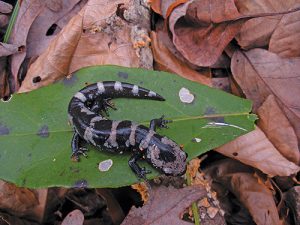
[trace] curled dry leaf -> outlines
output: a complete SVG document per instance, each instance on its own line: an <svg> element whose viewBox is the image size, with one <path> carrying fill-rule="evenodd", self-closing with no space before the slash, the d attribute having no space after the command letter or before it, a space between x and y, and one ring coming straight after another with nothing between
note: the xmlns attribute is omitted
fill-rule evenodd
<svg viewBox="0 0 300 225"><path fill-rule="evenodd" d="M125 9L131 1L123 1L119 0L111 1L107 4L100 0L90 0L80 12L78 15L74 16L59 34L55 38L44 53L32 64L27 73L26 78L23 82L19 92L25 92L51 83L83 67L93 65L110 64L114 64L132 67L140 67L140 58L133 46L131 38L131 32L133 28L124 20L116 14L119 4L124 4ZM35 82L38 75L40 82Z"/></svg>
<svg viewBox="0 0 300 225"><path fill-rule="evenodd" d="M236 38L240 46L245 49L249 49L257 47L267 46L270 40L271 36L281 22L280 22L285 15L283 14L277 14L279 15L260 17L251 19L245 22ZM299 0L278 0L274 1L264 0L252 0L250 1L238 0L235 1L240 13L244 15L251 15L263 13L279 13L291 11L292 8L297 6L295 5L300 2ZM285 28L293 33L298 31L291 31L291 28Z"/></svg>
<svg viewBox="0 0 300 225"><path fill-rule="evenodd" d="M189 62L198 66L212 66L218 59L227 45L234 37L238 32L244 20L240 19L241 20L229 21L236 19L241 16L233 1L206 0L204 1L190 1L174 9L169 20L169 28L173 35L173 42L178 50Z"/></svg>
<svg viewBox="0 0 300 225"><path fill-rule="evenodd" d="M219 194L226 193L229 191L236 196L236 197L249 211L254 222L258 225L280 225L281 223L273 196L272 192L270 190L260 179L254 172L254 170L236 161L230 159L226 159L213 164L206 169L205 168L205 172L210 178L214 183L212 184L218 184ZM227 201L220 201L221 205ZM235 219L240 222L241 218ZM248 221L244 224L248 224L251 222ZM231 216L229 212L229 217L233 217L235 215ZM234 218L228 219L234 221ZM230 198L231 204L232 202L232 198Z"/></svg>
<svg viewBox="0 0 300 225"><path fill-rule="evenodd" d="M299 11L287 14L282 16L271 37L269 45L269 51L273 52L277 54L282 57L299 57L300 55L300 28L299 30L300 24L300 9Z"/></svg>
<svg viewBox="0 0 300 225"><path fill-rule="evenodd" d="M270 176L288 176L297 173L300 169L297 165L289 161L281 155L278 151L268 139L262 131L257 127L254 131L253 131L237 138L235 140L215 149L218 152L227 156L238 160L244 163L260 170Z"/></svg>
<svg viewBox="0 0 300 225"><path fill-rule="evenodd" d="M163 186L157 187L152 187L150 194L150 199L143 207L139 208L133 207L121 225L137 225L144 224L153 225L162 224L183 225L187 225L191 224L180 219L180 216L185 209L198 199L203 198L206 194L205 188L197 185L198 186L191 186L180 189L176 189L171 186L167 187Z"/></svg>
<svg viewBox="0 0 300 225"><path fill-rule="evenodd" d="M231 67L234 78L241 88L247 97L253 101L253 108L255 113L256 111L270 94L274 95L280 107L286 115L294 129L298 138L298 142L300 139L300 102L298 96L300 96L300 58L287 58L289 59L282 58L275 54L263 49L254 49L247 52L236 51L232 58Z"/></svg>
<svg viewBox="0 0 300 225"><path fill-rule="evenodd" d="M41 53L48 45L61 28L60 26L64 25L61 21L65 21L65 24L70 18L70 13L76 13L72 11L80 0L65 0L58 3L57 0L48 1L36 0L31 1L29 0L23 0L17 18L10 37L9 42L19 46L21 45L26 47L26 50L13 55L11 59L11 69L15 85L14 89L18 90L19 81L23 79L24 74L20 74L22 64L26 58L36 57L40 55ZM63 4L63 8L59 9L58 4ZM56 7L58 11L52 10ZM81 2L85 2L85 0L81 0ZM52 8L47 7L51 5Z"/></svg>
<svg viewBox="0 0 300 225"><path fill-rule="evenodd" d="M184 62L177 58L176 55L171 52L169 48L173 46L173 45L167 34L161 31L151 33L152 45L153 54L155 61L155 67L160 70L175 73L183 77L196 82L210 86L212 86L211 82L211 78L210 78L191 68Z"/></svg>
<svg viewBox="0 0 300 225"><path fill-rule="evenodd" d="M278 105L274 96L270 94L261 107L257 111L259 118L258 125L266 135L279 152L286 158L290 161L298 165L300 161L300 153L299 153L297 137L290 123Z"/></svg>

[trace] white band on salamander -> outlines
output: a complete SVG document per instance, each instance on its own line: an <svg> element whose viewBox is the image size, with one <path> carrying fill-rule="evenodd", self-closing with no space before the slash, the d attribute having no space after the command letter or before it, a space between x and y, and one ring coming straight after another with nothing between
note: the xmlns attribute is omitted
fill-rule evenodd
<svg viewBox="0 0 300 225"><path fill-rule="evenodd" d="M101 94L105 92L105 88L102 82L98 82L97 85L99 94Z"/></svg>
<svg viewBox="0 0 300 225"><path fill-rule="evenodd" d="M76 98L82 101L83 102L84 102L88 99L83 95L85 94L80 93L82 92L78 92L73 96Z"/></svg>

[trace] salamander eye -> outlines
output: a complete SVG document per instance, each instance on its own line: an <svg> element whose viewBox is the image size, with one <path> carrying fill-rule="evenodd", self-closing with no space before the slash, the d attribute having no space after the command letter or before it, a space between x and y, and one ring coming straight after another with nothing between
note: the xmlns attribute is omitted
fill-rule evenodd
<svg viewBox="0 0 300 225"><path fill-rule="evenodd" d="M181 144L179 146L181 150L185 150L183 148L185 147L183 146L185 145Z"/></svg>

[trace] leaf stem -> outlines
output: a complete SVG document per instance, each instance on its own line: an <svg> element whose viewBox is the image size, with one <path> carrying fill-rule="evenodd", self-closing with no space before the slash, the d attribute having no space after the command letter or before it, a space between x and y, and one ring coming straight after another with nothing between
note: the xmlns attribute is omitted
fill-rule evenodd
<svg viewBox="0 0 300 225"><path fill-rule="evenodd" d="M192 204L192 211L194 218L194 224L197 225L201 225L200 220L199 211L197 205L196 201L195 203L194 201ZM191 177L188 171L186 172L187 184L189 186L191 186Z"/></svg>
<svg viewBox="0 0 300 225"><path fill-rule="evenodd" d="M11 32L16 20L16 18L18 14L20 6L22 0L19 0L17 1L15 6L11 17L6 31L3 39L3 43L7 43L11 34Z"/></svg>

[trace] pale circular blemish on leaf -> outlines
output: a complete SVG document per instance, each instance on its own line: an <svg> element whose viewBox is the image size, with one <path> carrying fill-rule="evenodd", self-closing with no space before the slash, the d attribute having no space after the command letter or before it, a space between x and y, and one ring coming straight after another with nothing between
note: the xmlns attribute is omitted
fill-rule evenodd
<svg viewBox="0 0 300 225"><path fill-rule="evenodd" d="M104 172L108 171L111 167L113 165L113 161L110 159L106 159L108 160L105 160L99 163L99 171Z"/></svg>
<svg viewBox="0 0 300 225"><path fill-rule="evenodd" d="M179 97L181 101L181 102L186 103L191 103L193 102L195 97L194 96L187 88L182 87L179 92Z"/></svg>
<svg viewBox="0 0 300 225"><path fill-rule="evenodd" d="M193 138L192 141L198 143L200 143L202 140L203 139L197 138Z"/></svg>

